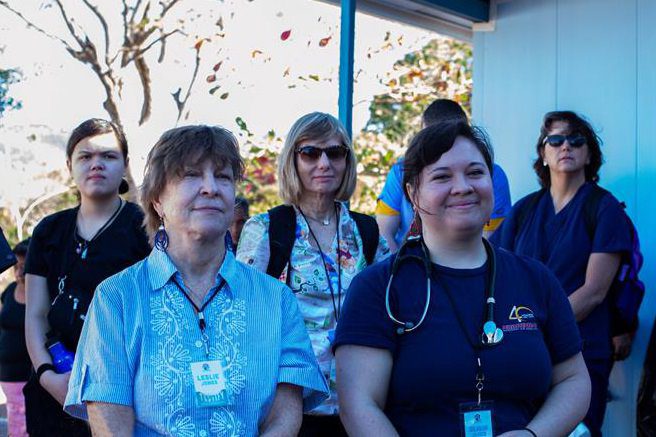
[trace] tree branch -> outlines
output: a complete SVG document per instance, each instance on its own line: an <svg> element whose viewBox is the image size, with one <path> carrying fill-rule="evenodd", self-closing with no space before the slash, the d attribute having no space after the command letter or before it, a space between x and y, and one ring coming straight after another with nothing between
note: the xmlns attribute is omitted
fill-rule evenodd
<svg viewBox="0 0 656 437"><path fill-rule="evenodd" d="M150 71L144 58L138 56L135 60L135 66L139 76L142 86L143 94L143 98L141 114L139 121L140 126L144 124L149 118L151 114L151 109L152 103Z"/></svg>
<svg viewBox="0 0 656 437"><path fill-rule="evenodd" d="M141 5L142 0L137 0L132 10L132 14L129 21L131 25L133 25L139 8Z"/></svg>
<svg viewBox="0 0 656 437"><path fill-rule="evenodd" d="M159 42L165 43L163 42L170 36L181 31L178 29L164 34L152 42L146 47L135 52L132 57L126 60L122 65L123 67L128 65L128 64L136 59L136 58L141 57L151 48Z"/></svg>
<svg viewBox="0 0 656 437"><path fill-rule="evenodd" d="M178 110L178 115L176 121L176 125L180 120L189 98L191 94L192 89L197 77L201 60L200 53L201 48L199 46L196 50L195 67L188 87L184 98L182 99L179 98L180 90L172 94Z"/></svg>
<svg viewBox="0 0 656 437"><path fill-rule="evenodd" d="M144 10L144 11L141 18L140 23L144 22L144 21L148 20L148 14L150 10L151 3L150 0L146 3Z"/></svg>
<svg viewBox="0 0 656 437"><path fill-rule="evenodd" d="M49 38L60 42L69 52L74 50L67 41L66 41L61 38L51 34L46 31L33 23L26 18L23 14L9 6L6 1L0 0L0 5L8 10L25 22L28 27L33 29Z"/></svg>
<svg viewBox="0 0 656 437"><path fill-rule="evenodd" d="M63 19L70 33L79 45L82 50L84 47L84 42L76 33L71 21L68 17L66 12L60 0L54 0L58 6Z"/></svg>
<svg viewBox="0 0 656 437"><path fill-rule="evenodd" d="M109 58L110 42L109 31L107 22L104 17L99 11L97 6L93 5L87 0L82 0L85 5L89 8L99 21L103 30L105 46L105 62L109 68Z"/></svg>
<svg viewBox="0 0 656 437"><path fill-rule="evenodd" d="M172 0L170 3L166 4L163 2L159 3L162 5L162 12L160 18L163 19L170 9L172 9L175 5L175 4L179 2L179 0Z"/></svg>

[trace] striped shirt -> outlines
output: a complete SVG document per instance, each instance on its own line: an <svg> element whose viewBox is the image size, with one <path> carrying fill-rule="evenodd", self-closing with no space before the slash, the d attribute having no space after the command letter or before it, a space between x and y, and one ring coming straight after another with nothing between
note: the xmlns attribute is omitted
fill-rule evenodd
<svg viewBox="0 0 656 437"><path fill-rule="evenodd" d="M197 407L190 365L207 359L195 310L174 283L173 278L182 283L181 275L166 253L154 249L148 258L109 278L99 285L89 311L80 340L64 409L75 417L86 418L85 402L94 401L130 406L135 412L135 435L220 436L257 436L259 426L266 418L272 404L278 382L303 386L303 409L308 412L327 397L328 389L319 369L294 296L284 284L235 260L234 255L228 251L216 279L215 288L224 278L226 285L204 309L207 326L204 331L209 337L209 359L222 362L228 392L233 401L229 405L218 407Z"/></svg>

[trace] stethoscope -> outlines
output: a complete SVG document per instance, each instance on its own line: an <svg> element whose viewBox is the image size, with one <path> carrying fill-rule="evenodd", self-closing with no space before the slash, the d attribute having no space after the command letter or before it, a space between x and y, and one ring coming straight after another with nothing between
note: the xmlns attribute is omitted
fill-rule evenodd
<svg viewBox="0 0 656 437"><path fill-rule="evenodd" d="M427 315L431 297L431 265L429 253L421 237L410 235L399 250L393 263L389 280L386 289L385 304L388 317L399 326L396 332L400 335L414 331L421 326ZM390 305L390 291L394 278L401 264L409 260L416 261L423 265L426 276L426 298L422 314L416 323L408 321L404 322L396 318L393 314ZM489 266L486 293L486 320L482 326L481 344L491 346L499 344L503 338L503 332L494 321L494 307L496 302L494 297L496 274L496 255L491 245L486 239L482 239L489 262ZM414 253L404 253L408 247L418 245L422 248L421 256Z"/></svg>

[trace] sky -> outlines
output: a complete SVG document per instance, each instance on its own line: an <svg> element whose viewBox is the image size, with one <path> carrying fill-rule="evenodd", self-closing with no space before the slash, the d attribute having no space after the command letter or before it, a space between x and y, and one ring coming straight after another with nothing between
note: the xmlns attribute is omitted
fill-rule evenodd
<svg viewBox="0 0 656 437"><path fill-rule="evenodd" d="M191 111L179 124L201 123L222 125L236 133L240 132L235 119L240 116L257 139L272 130L281 137L299 116L315 110L337 114L339 54L339 7L312 0L196 0L181 2L163 25L169 29L179 27L179 19L185 19L184 34L176 34L167 41L165 63L156 64L157 48L149 54L153 86L153 115L148 123L140 127L136 123L141 103L136 75L128 70L125 75L122 96L131 154L131 168L139 182L147 151L163 131L175 125L177 112L171 94L178 88L186 89L193 70L195 55L194 44L205 37L201 50L202 62L188 106ZM12 96L22 101L23 109L9 112L0 122L0 188L0 202L0 206L23 205L26 199L64 189L62 185L37 175L66 168L63 143L71 129L87 117L108 117L101 106L104 96L97 80L88 67L72 59L60 43L32 30L6 10L0 9L0 66L18 68L23 72L23 81L11 87ZM385 73L392 72L392 64L409 52L419 48L436 35L423 30L358 13L356 17L356 33L353 132L360 130L368 120L368 105L373 96L386 90ZM55 6L48 0L8 1L49 32L71 41ZM93 41L102 41L97 23L78 1L63 1L80 27L86 30ZM116 1L98 2L112 29L120 27L120 14ZM119 31L111 33L110 52L115 50L123 35ZM287 39L281 36L290 30ZM99 51L105 45L98 42Z"/></svg>

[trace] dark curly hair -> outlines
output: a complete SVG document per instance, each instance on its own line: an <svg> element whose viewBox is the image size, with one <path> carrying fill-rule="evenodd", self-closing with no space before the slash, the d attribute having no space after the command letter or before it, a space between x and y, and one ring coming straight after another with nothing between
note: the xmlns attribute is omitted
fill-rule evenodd
<svg viewBox="0 0 656 437"><path fill-rule="evenodd" d="M420 175L423 169L439 160L443 154L449 151L453 146L457 137L461 136L471 141L480 152L491 175L493 171L493 150L485 133L481 128L471 126L465 121L446 120L429 126L421 130L412 140L405 154L403 170L403 186L406 197L410 200L410 196L406 188L408 184L413 187L416 193L419 186Z"/></svg>
<svg viewBox="0 0 656 437"><path fill-rule="evenodd" d="M603 157L600 146L602 142L590 123L582 116L572 111L555 111L545 114L536 145L537 158L532 165L538 177L540 185L544 188L549 188L551 184L549 167L543 165L543 157L542 153L545 147L544 140L547 136L551 127L554 122L566 122L570 130L570 134L580 134L585 137L588 148L590 162L585 167L585 181L599 182L599 177L598 173L603 161Z"/></svg>

